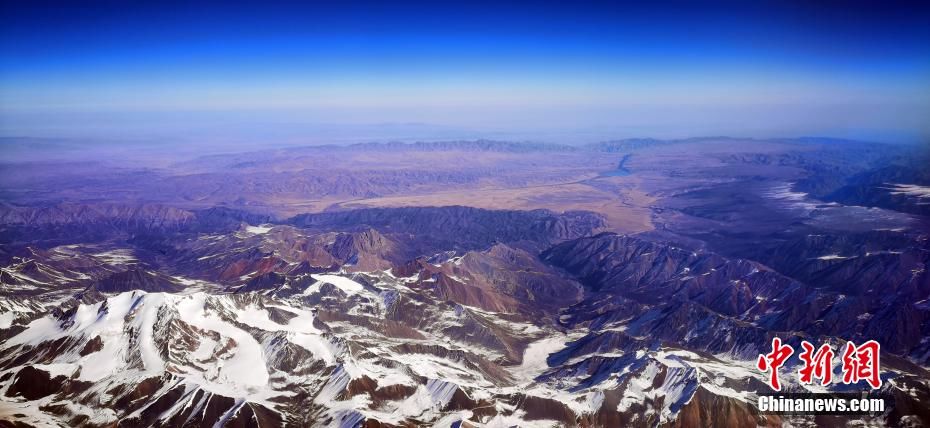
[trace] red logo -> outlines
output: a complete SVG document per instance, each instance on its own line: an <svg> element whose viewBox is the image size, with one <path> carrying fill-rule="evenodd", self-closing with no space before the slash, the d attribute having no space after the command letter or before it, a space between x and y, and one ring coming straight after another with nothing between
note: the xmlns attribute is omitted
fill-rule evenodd
<svg viewBox="0 0 930 428"><path fill-rule="evenodd" d="M806 341L802 341L801 345L804 350L799 356L805 365L798 371L801 383L806 384L812 384L815 377L821 379L821 385L829 385L832 380L832 375L834 352L830 345L824 344L814 353L814 345Z"/></svg>
<svg viewBox="0 0 930 428"><path fill-rule="evenodd" d="M859 382L861 380L866 380L874 390L881 386L882 382L879 376L879 358L880 346L878 342L871 340L857 347L851 342L848 341L842 358L843 362L843 382L847 384Z"/></svg>
<svg viewBox="0 0 930 428"><path fill-rule="evenodd" d="M778 378L778 370L795 351L790 345L782 345L780 338L776 337L772 339L772 352L765 355L760 354L757 363L757 368L762 372L770 371L770 385L775 391L780 391L781 387Z"/></svg>
<svg viewBox="0 0 930 428"><path fill-rule="evenodd" d="M880 344L873 339L858 346L848 341L842 356L842 382L846 384L854 384L864 379L873 389L881 388L882 382L879 373L879 366ZM800 384L813 384L817 378L824 387L832 382L833 372L833 360L836 355L833 348L828 344L823 344L819 348L807 341L802 341L800 345L803 349L799 356L803 366L798 370ZM772 351L767 354L759 354L756 366L763 373L768 372L770 385L773 390L780 391L781 386L777 372L794 353L794 349L789 345L783 344L780 338L776 337L772 339Z"/></svg>

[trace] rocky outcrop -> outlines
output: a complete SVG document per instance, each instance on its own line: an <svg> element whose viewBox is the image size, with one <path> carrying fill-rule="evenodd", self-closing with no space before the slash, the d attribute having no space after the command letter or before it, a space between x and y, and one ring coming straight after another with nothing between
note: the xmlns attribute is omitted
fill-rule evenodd
<svg viewBox="0 0 930 428"><path fill-rule="evenodd" d="M90 286L88 290L104 293L118 293L136 290L152 292L177 292L183 290L184 287L174 282L169 278L161 274L148 271L138 268L132 268L122 272L117 272Z"/></svg>

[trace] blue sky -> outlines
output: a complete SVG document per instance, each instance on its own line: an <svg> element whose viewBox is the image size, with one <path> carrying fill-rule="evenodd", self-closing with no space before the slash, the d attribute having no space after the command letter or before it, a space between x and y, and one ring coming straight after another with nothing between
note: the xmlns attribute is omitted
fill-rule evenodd
<svg viewBox="0 0 930 428"><path fill-rule="evenodd" d="M921 3L871 2L646 2L501 4L473 2L375 3L325 2L231 4L196 2L3 2L0 18L0 136L21 136L252 139L264 136L309 143L324 130L341 138L378 139L379 125L402 131L382 138L474 137L491 136L563 140L643 136L672 137L717 134L757 136L828 135L905 141L927 135L930 103L930 12Z"/></svg>

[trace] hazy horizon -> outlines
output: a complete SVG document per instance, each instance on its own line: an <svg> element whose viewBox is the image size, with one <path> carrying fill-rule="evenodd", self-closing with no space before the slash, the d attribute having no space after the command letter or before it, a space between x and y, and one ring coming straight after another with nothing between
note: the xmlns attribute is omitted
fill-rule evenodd
<svg viewBox="0 0 930 428"><path fill-rule="evenodd" d="M7 2L0 20L0 136L107 139L156 139L278 145L331 143L345 141L487 138L576 143L631 137L677 138L718 135L764 138L814 135L891 142L923 142L930 133L924 119L930 116L930 33L927 7L853 2L838 6L797 2L639 5L601 4L574 7L546 4L533 6L404 4L393 7L362 3L347 5L282 4L262 8L213 4L163 6L98 3L82 5Z"/></svg>

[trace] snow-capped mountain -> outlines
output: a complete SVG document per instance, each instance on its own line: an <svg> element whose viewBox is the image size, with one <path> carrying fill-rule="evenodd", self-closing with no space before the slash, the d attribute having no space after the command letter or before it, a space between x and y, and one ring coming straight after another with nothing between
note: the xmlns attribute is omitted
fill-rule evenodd
<svg viewBox="0 0 930 428"><path fill-rule="evenodd" d="M861 327L808 321L796 311L812 298L824 302L870 301L868 291L839 299L835 291L813 289L762 264L643 239L598 232L598 223L577 214L533 213L514 231L514 212L480 211L481 222L458 221L454 232L445 224L470 213L452 209L334 214L288 222L231 225L227 228L123 235L95 243L58 245L42 250L22 247L3 270L4 298L0 303L0 403L5 418L35 426L686 426L809 424L817 421L757 414L754 396L768 390L764 375L754 368L754 360L775 333L787 340L856 338L856 332L899 319L890 314L860 320ZM863 421L894 423L925 420L920 406L930 398L926 372L920 364L926 343L905 341L901 352L884 356L885 393L895 397L895 407L884 415ZM452 232L464 236L455 247L447 247ZM806 390L788 378L788 390ZM911 281L926 281L920 272Z"/></svg>

